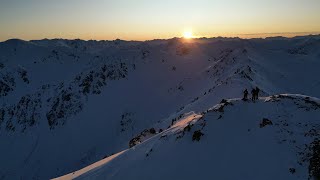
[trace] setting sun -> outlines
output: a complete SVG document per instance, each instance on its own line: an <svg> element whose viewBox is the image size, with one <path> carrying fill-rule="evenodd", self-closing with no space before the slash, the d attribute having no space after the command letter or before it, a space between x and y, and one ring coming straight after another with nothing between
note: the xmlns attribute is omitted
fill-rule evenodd
<svg viewBox="0 0 320 180"><path fill-rule="evenodd" d="M191 31L187 31L183 33L183 37L187 39L193 38L193 35Z"/></svg>

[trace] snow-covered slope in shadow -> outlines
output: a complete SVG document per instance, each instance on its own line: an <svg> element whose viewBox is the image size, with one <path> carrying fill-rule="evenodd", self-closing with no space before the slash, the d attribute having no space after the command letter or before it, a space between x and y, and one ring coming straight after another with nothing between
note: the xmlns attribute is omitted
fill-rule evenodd
<svg viewBox="0 0 320 180"><path fill-rule="evenodd" d="M69 174L58 179L108 179L112 180L119 179L226 179L245 179L252 180L257 179L261 180L276 179L307 179L314 176L319 176L319 154L318 149L320 145L319 139L320 135L320 99L301 95L282 94L259 99L255 102L236 99L224 100L219 104L201 113L190 113L172 126L142 143L110 158L81 171Z"/></svg>
<svg viewBox="0 0 320 180"><path fill-rule="evenodd" d="M116 40L112 41L91 41L58 39L33 41L11 40L0 43L0 140L1 144L0 155L0 179L47 179L60 176L85 167L110 155L128 148L171 126L191 112L200 113L220 102L222 98L228 99L242 96L242 92L246 87L249 91L257 86L261 89L261 96L269 96L273 94L290 93L304 94L315 97L320 97L319 69L320 65L320 36L305 36L293 38L243 39L235 38L221 38L195 39L187 42L182 39L157 40L142 42Z"/></svg>

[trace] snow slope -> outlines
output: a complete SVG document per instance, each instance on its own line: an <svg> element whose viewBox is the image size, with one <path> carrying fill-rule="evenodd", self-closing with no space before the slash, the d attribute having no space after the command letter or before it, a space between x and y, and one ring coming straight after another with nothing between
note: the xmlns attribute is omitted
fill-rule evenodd
<svg viewBox="0 0 320 180"><path fill-rule="evenodd" d="M191 113L163 132L158 134L139 145L111 157L107 161L103 160L98 164L90 165L90 170L85 169L78 172L69 174L58 179L147 179L266 179L307 179L315 174L319 176L319 165L313 167L310 163L310 159L316 157L319 164L319 154L314 154L312 143L319 142L320 132L320 99L299 95L283 94L259 99L255 102L236 99L228 100L209 109L199 114ZM193 139L197 131L202 133L198 140Z"/></svg>
<svg viewBox="0 0 320 180"><path fill-rule="evenodd" d="M49 40L25 41L13 39L0 43L0 140L1 144L0 157L0 179L47 179L60 176L81 169L110 155L127 149L130 144L138 144L154 135L152 128L157 132L166 129L192 111L197 115L224 99L241 97L243 89L259 86L262 96L284 93L297 93L320 98L320 81L318 80L320 63L320 36L306 36L293 38L253 39L247 40L235 38L220 38L185 40L176 38L167 40L158 40L142 42L128 41L90 41L57 39Z"/></svg>

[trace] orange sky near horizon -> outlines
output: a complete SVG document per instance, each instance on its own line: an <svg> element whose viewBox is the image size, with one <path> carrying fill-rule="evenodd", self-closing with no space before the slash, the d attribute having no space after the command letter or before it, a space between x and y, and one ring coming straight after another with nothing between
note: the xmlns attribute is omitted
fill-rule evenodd
<svg viewBox="0 0 320 180"><path fill-rule="evenodd" d="M290 37L299 35L320 34L320 0L284 0L280 1L276 0L214 0L164 0L160 1L152 0L138 0L134 1L130 0L67 0L57 0L53 1L49 0L30 0L26 1L16 0L0 0L0 22L1 26L0 35L0 41L4 41L8 39L15 38L27 40L48 38L81 39L88 40L92 39L99 40L111 40L115 39L134 40L168 39L174 37L180 37L187 32L192 32L194 37L214 37L219 36L249 38L277 36L285 36Z"/></svg>

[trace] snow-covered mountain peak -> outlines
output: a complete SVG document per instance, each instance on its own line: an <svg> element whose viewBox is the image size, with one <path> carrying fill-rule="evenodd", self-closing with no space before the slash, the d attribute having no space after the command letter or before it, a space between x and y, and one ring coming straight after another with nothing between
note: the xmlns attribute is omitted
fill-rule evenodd
<svg viewBox="0 0 320 180"><path fill-rule="evenodd" d="M171 144L160 146L166 154L173 151L181 152L181 155L174 153L175 158L170 156L173 166L187 156L184 152L184 147L188 149L194 132L203 126L203 131L199 131L195 141L200 137L200 144L213 131L226 133L233 124L210 125L210 129L206 129L205 123L212 124L223 122L246 122L248 127L243 124L235 124L252 131L255 127L260 133L271 128L260 128L260 123L266 118L265 123L272 121L274 129L280 127L274 124L280 122L279 116L291 121L309 121L318 117L317 100L310 97L320 97L319 62L319 36L305 37L265 39L207 38L193 39L187 42L180 38L140 42L136 41L87 41L79 40L49 39L28 41L12 40L0 43L0 138L1 144L0 179L47 179L61 176L85 167L118 152L124 152L116 158L128 157L135 159L135 154L131 157L132 149L138 149L168 133L163 139L169 138L169 142L178 142L170 148ZM254 103L240 101L246 88L249 92L257 86L261 89L260 96L266 97ZM216 134L218 138L212 145L207 141L205 146L217 146L225 140L225 134ZM290 95L270 96L285 93L304 94L311 98ZM297 171L302 178L309 174L303 164L304 171ZM200 160L204 162L205 157L200 155L197 166L202 167ZM257 179L249 176L240 176L249 179ZM158 161L164 158L161 152ZM219 120L203 121L207 119L219 119ZM211 130L211 126L221 128ZM291 161L298 159L290 156ZM167 173L171 172L169 164ZM211 107L217 103L216 109ZM271 133L271 138L277 133ZM291 136L298 138L304 139L299 136ZM226 102L219 103L226 98ZM232 131L239 130L233 127ZM155 166L147 163L144 165ZM296 164L291 164L297 169Z"/></svg>

